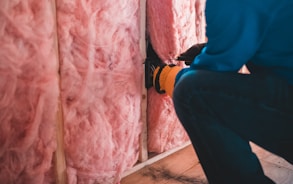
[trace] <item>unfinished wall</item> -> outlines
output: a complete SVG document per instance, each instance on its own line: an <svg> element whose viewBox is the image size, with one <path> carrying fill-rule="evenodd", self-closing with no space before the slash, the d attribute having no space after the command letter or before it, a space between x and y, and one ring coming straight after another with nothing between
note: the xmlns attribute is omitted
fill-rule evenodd
<svg viewBox="0 0 293 184"><path fill-rule="evenodd" d="M138 159L139 135L141 131L140 112L143 59L140 54L139 45L140 32L139 27L139 2L135 0L118 1L112 0L97 0L93 1L79 0L57 0L58 31L60 51L61 73L61 92L64 117L64 126L65 150L67 169L68 183L118 183L121 175L126 169L132 167Z"/></svg>
<svg viewBox="0 0 293 184"><path fill-rule="evenodd" d="M73 184L82 183L117 184L120 180L121 174L136 163L139 155L139 137L142 130L141 110L142 93L143 59L140 40L144 33L140 28L140 2L135 0L116 1L112 0L50 0L46 1L34 0L2 0L0 4L0 128L0 181L4 183L28 183L32 184L49 183L68 183ZM156 50L165 62L175 62L171 60L182 51L201 39L201 32L196 28L197 22L201 23L202 19L197 20L198 7L196 0L188 1L173 0L162 4L161 1L148 0L148 4L155 5L152 9L148 9L148 16L149 36ZM149 104L150 146L150 151L162 152L178 145L188 139L175 115L171 99L163 95L158 95L151 88L149 92L150 98Z"/></svg>
<svg viewBox="0 0 293 184"><path fill-rule="evenodd" d="M51 1L28 0L20 0L8 1L2 0L0 3L0 112L0 182L5 184L12 183L31 183L29 184L51 183L55 180L53 162L53 154L56 149L55 129L59 90L58 83L58 65L56 45L55 18L54 19L53 5Z"/></svg>
<svg viewBox="0 0 293 184"><path fill-rule="evenodd" d="M149 39L153 45L154 49L161 59L166 63L171 63L183 65L174 60L178 55L186 50L195 43L200 43L205 42L205 27L204 10L205 0L175 0L165 1L147 0L147 27ZM148 148L150 152L155 152L160 153L182 144L188 140L187 134L181 125L175 113L172 100L169 96L157 94L154 89L150 89L148 92Z"/></svg>
<svg viewBox="0 0 293 184"><path fill-rule="evenodd" d="M143 60L139 47L139 40L141 36L139 20L139 2L134 0L118 1L110 0L55 0L46 1L32 0L18 0L10 1L0 1L0 149L0 183L28 183L32 184L64 182L69 183L118 183L123 172L134 165L137 161L139 150L139 136L142 124L140 117L142 88ZM60 159L55 160L55 154L57 147L56 134L63 136L64 142L58 144L64 145L64 150L58 150L60 154L65 156L66 180L60 180L59 175L55 175ZM58 125L64 126L64 131L57 129ZM60 99L62 108L58 109ZM61 168L60 175L64 174Z"/></svg>

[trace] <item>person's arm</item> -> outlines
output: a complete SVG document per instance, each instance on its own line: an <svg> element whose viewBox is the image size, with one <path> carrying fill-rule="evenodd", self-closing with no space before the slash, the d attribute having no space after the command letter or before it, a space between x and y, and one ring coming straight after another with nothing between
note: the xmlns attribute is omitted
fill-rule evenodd
<svg viewBox="0 0 293 184"><path fill-rule="evenodd" d="M265 34L266 30L270 23L270 19L262 15L262 7L267 4L260 1L250 0L237 0L239 1L231 0L207 0L205 13L207 26L206 29L206 34L208 38L207 43L199 55L194 59L189 68L185 68L181 70L176 70L176 76L174 76L174 72L171 76L173 77L166 77L169 71L164 69L159 74L163 74L161 79L158 84L162 83L159 90L164 91L164 87L169 83L174 87L175 81L178 81L182 75L190 70L201 69L215 71L234 71L236 72L253 57L261 43L262 39ZM168 88L172 90L167 93L171 96L173 92L173 88ZM168 78L168 82L166 82L165 78Z"/></svg>
<svg viewBox="0 0 293 184"><path fill-rule="evenodd" d="M262 38L265 33L269 21L266 17L262 16L262 6L266 6L266 3L262 3L261 1L249 0L243 1L245 0L207 0L205 13L207 26L206 29L206 34L208 38L208 42L200 55L197 56L191 65L191 69L203 69L217 71L237 71L248 61L253 57L261 43Z"/></svg>

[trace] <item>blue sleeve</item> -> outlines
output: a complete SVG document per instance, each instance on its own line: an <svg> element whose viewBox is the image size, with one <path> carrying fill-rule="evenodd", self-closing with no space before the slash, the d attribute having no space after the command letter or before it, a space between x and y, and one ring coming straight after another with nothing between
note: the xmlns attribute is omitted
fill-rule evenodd
<svg viewBox="0 0 293 184"><path fill-rule="evenodd" d="M208 39L206 47L202 50L201 54L197 56L192 64L191 63L190 69L204 69L216 71L238 71L255 53L261 42L263 34L268 24L267 16L262 16L262 8L263 4L262 1L250 0L207 0L205 13L207 26L206 29L206 35Z"/></svg>

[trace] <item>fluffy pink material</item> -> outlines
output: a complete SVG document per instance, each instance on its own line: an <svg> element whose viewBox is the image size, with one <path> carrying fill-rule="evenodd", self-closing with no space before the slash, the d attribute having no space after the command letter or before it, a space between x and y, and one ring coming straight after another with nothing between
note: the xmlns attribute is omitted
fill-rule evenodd
<svg viewBox="0 0 293 184"><path fill-rule="evenodd" d="M167 1L147 0L147 24L148 32L152 44L157 53L162 60L170 62L180 54L194 44L205 41L205 22L203 13L204 13L204 0L173 0Z"/></svg>
<svg viewBox="0 0 293 184"><path fill-rule="evenodd" d="M139 136L141 129L140 112L143 66L139 48L140 31L139 26L139 1L133 0L120 1L110 0L99 1L77 0L57 0L57 13L58 39L61 69L61 93L64 116L64 127L65 149L68 179L68 184L83 183L94 183L109 184L118 183L123 172L134 165L138 156ZM53 159L53 154L56 149L56 114L58 105L59 87L57 70L58 66L56 47L56 38L53 1L25 0L1 0L0 5L0 155L0 183L29 183L34 184L55 182ZM195 0L189 1L182 1L176 0L165 2L148 0L148 17L149 33L152 41L161 58L166 61L171 59L196 42L200 42L202 31L198 31L197 25L202 25L202 19L196 19L202 4ZM188 138L176 118L170 98L155 93L151 89L149 107L150 133L149 145L155 145L150 150L161 152L180 144Z"/></svg>
<svg viewBox="0 0 293 184"><path fill-rule="evenodd" d="M156 52L163 61L167 63L175 63L174 58L194 44L204 42L205 40L204 0L175 0L165 1L147 0L147 8L148 32L150 40ZM170 149L182 144L182 142L187 141L187 135L176 116L171 98L163 95L159 95L153 92L153 90L149 90L148 95L148 145L149 151L161 153L162 152Z"/></svg>
<svg viewBox="0 0 293 184"><path fill-rule="evenodd" d="M148 106L153 108L148 108L148 115L149 113L148 121L150 126L148 126L148 148L150 152L161 153L165 151L181 145L189 140L189 139L178 119L174 110L172 99L166 95L160 95L153 88L148 91L148 95L151 97L148 102Z"/></svg>
<svg viewBox="0 0 293 184"><path fill-rule="evenodd" d="M0 3L0 112L0 183L28 183L32 184L49 183L54 182L54 169L52 165L53 158L53 153L56 149L55 131L57 106L59 91L57 70L58 66L55 37L56 36L54 15L51 1L27 0L2 0Z"/></svg>
<svg viewBox="0 0 293 184"><path fill-rule="evenodd" d="M62 101L64 113L65 133L65 146L68 180L68 184L83 183L89 183L111 184L119 182L122 173L137 162L139 143L139 136L141 129L140 113L142 77L143 73L143 62L139 47L140 32L139 27L139 1L135 0L118 1L114 0L93 1L83 0L57 0L57 6L59 42L61 63Z"/></svg>

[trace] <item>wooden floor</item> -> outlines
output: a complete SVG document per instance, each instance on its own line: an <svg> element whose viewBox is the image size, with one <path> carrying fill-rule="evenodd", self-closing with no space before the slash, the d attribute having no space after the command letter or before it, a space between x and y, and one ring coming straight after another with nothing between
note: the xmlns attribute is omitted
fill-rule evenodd
<svg viewBox="0 0 293 184"><path fill-rule="evenodd" d="M208 183L204 174L202 168L194 151L191 145L187 145L187 146L180 150L164 158L144 167L141 169L127 176L122 179L121 184L208 184ZM268 152L253 144L252 145L253 149L259 158L264 169L265 174L273 180L278 184L293 184L293 166L284 160Z"/></svg>

